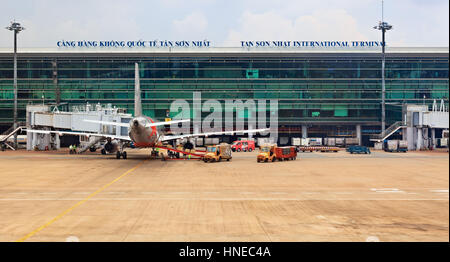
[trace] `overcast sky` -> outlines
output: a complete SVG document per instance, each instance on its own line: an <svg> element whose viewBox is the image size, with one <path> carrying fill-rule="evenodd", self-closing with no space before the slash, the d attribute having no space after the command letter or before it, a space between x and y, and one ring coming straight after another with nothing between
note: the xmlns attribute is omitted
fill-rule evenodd
<svg viewBox="0 0 450 262"><path fill-rule="evenodd" d="M210 40L214 46L240 46L239 40L380 40L380 32L373 28L381 18L381 0L291 0L145 0L79 0L75 1L39 0L1 0L0 17L0 47L12 47L12 33L4 29L13 18L20 22L27 28L19 37L19 47L56 47L56 41L63 40ZM387 36L387 44L391 46L449 46L449 0L385 0L385 20L395 27Z"/></svg>

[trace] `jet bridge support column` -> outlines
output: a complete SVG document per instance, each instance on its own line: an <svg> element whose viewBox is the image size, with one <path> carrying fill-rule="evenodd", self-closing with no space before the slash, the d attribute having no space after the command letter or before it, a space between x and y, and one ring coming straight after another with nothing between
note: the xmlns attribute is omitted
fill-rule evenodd
<svg viewBox="0 0 450 262"><path fill-rule="evenodd" d="M430 147L429 129L430 128L423 128L423 137L422 135L423 143L423 149L429 149Z"/></svg>
<svg viewBox="0 0 450 262"><path fill-rule="evenodd" d="M410 150L411 151L416 149L415 144L415 134L417 133L415 128L413 127L407 127L406 135L408 143L408 150Z"/></svg>
<svg viewBox="0 0 450 262"><path fill-rule="evenodd" d="M435 128L431 128L431 148L434 150L436 147L436 141L435 132Z"/></svg>
<svg viewBox="0 0 450 262"><path fill-rule="evenodd" d="M421 150L423 145L423 132L422 128L417 128L417 143L416 150Z"/></svg>

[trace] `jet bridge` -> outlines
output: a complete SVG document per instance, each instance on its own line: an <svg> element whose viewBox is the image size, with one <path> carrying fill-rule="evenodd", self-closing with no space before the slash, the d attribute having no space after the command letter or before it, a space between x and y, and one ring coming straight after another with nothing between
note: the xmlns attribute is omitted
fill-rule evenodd
<svg viewBox="0 0 450 262"><path fill-rule="evenodd" d="M133 115L125 113L124 109L113 107L109 104L105 105L95 104L96 105L86 104L87 105L72 106L71 111L59 111L56 106L44 105L28 105L26 115L27 121L26 123L27 129L50 130L68 130L78 132L98 133L122 136L128 136L128 131L126 127L109 126L83 121L87 120L106 121L113 122L128 123L131 119ZM58 135L54 134L27 133L27 150L55 150L60 148L60 140ZM88 147L101 141L91 141L95 137L84 138L80 137L80 145ZM82 151L88 148L81 148Z"/></svg>
<svg viewBox="0 0 450 262"><path fill-rule="evenodd" d="M401 129L403 134L403 140L408 141L408 150L414 150L433 149L437 146L436 130L442 131L442 133L448 132L449 126L449 112L443 99L438 106L436 99L430 111L428 105L404 104L402 110L403 120L396 122L386 129L384 133L371 137L371 141L381 142L385 140L394 133Z"/></svg>

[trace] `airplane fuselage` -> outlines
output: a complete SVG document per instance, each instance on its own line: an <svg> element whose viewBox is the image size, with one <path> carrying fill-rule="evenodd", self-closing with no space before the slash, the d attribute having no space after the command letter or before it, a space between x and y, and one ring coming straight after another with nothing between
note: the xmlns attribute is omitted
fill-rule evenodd
<svg viewBox="0 0 450 262"><path fill-rule="evenodd" d="M158 142L159 137L159 133L156 126L149 126L147 125L155 122L149 117L143 116L133 118L130 122L129 130L129 136L133 142L136 147L151 147L155 146Z"/></svg>

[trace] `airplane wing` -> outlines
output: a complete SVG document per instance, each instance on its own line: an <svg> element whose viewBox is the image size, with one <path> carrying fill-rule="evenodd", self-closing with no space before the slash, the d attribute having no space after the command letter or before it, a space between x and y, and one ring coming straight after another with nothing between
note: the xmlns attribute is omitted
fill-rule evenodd
<svg viewBox="0 0 450 262"><path fill-rule="evenodd" d="M86 120L82 120L86 122L97 123L105 125L109 125L125 127L129 127L131 125L128 123L112 122L106 121L102 121L92 120L84 119Z"/></svg>
<svg viewBox="0 0 450 262"><path fill-rule="evenodd" d="M262 132L270 130L269 128L263 128L265 129L260 129L240 130L230 131L210 132L206 133L190 134L181 135L171 136L164 136L162 139L162 141L167 141L177 139L181 139L191 137L205 136L216 135L232 135L235 133L251 133Z"/></svg>
<svg viewBox="0 0 450 262"><path fill-rule="evenodd" d="M40 130L35 130L27 129L26 132L34 133L49 134L67 135L71 135L88 136L92 136L108 138L117 139L119 140L132 141L130 137L126 136L121 136L105 134L93 133L74 132L72 131L60 131Z"/></svg>
<svg viewBox="0 0 450 262"><path fill-rule="evenodd" d="M190 122L190 119L187 119L183 120L177 120L161 122L151 123L147 124L146 127L160 126L164 125L168 125L177 123Z"/></svg>
<svg viewBox="0 0 450 262"><path fill-rule="evenodd" d="M127 123L113 122L106 121L88 120L83 120L86 122L97 123L105 125L109 125L125 127L129 127L131 125ZM152 127L157 126L168 125L177 123L188 122L190 121L190 119L186 119L184 120L178 120L161 122L151 123L147 124L146 127Z"/></svg>

